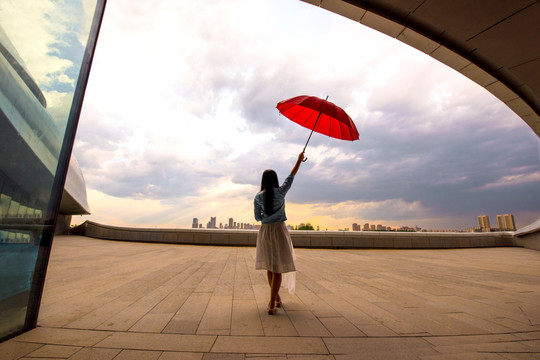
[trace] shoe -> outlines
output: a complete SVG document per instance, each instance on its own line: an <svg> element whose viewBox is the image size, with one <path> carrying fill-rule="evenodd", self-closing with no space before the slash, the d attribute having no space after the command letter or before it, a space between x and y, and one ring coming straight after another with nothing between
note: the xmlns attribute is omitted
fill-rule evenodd
<svg viewBox="0 0 540 360"><path fill-rule="evenodd" d="M276 306L277 308L281 308L282 306L281 298L280 300L279 298L276 302Z"/></svg>
<svg viewBox="0 0 540 360"><path fill-rule="evenodd" d="M277 308L276 307L272 308L268 307L267 309L268 313L268 315L272 315L276 313L277 312Z"/></svg>

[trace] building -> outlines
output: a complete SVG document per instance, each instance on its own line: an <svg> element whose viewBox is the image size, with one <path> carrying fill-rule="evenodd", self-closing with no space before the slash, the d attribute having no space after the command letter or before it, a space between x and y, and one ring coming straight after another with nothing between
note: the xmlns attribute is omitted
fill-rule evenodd
<svg viewBox="0 0 540 360"><path fill-rule="evenodd" d="M48 21L65 21L64 25L39 36L24 36L32 33L32 24L21 2L2 3L0 14L0 244L0 273L3 279L0 283L0 340L34 328L36 324L54 233L68 233L72 215L90 214L85 181L78 163L71 153L100 24L105 4L105 0L95 0L87 3L86 10L74 15L72 6L61 6L49 8L39 15L39 7L32 5L35 14ZM60 61L70 64L62 74L57 74L58 70L50 67L47 59L51 53ZM64 76L70 83L43 83L43 75L53 80L59 75ZM36 49L31 55L21 50L22 44ZM54 102L51 98L53 92L63 97L66 101ZM20 16L12 21L5 21L10 16ZM72 42L65 39L79 39Z"/></svg>
<svg viewBox="0 0 540 360"><path fill-rule="evenodd" d="M216 221L216 217L211 217L209 222L207 224L207 228L210 229L217 229Z"/></svg>
<svg viewBox="0 0 540 360"><path fill-rule="evenodd" d="M482 232L489 232L491 229L490 225L489 216L487 215L479 215L478 218L479 226Z"/></svg>
<svg viewBox="0 0 540 360"><path fill-rule="evenodd" d="M192 228L196 229L199 228L198 218L193 218L192 227Z"/></svg>
<svg viewBox="0 0 540 360"><path fill-rule="evenodd" d="M234 229L234 220L233 218L229 218L228 223L228 229Z"/></svg>
<svg viewBox="0 0 540 360"><path fill-rule="evenodd" d="M516 229L515 222L513 214L505 214L503 215L497 215L497 219L498 229L502 231L506 230L509 231L515 231Z"/></svg>

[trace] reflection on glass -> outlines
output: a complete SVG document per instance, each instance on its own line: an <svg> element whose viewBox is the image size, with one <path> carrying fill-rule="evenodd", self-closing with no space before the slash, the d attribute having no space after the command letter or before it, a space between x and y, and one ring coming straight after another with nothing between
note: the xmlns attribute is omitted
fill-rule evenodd
<svg viewBox="0 0 540 360"><path fill-rule="evenodd" d="M28 303L40 245L44 234L50 234L56 214L52 213L53 184L68 119L97 0L63 1L48 1L19 0L10 2L3 2L0 14L0 272L0 339L22 330L25 325Z"/></svg>

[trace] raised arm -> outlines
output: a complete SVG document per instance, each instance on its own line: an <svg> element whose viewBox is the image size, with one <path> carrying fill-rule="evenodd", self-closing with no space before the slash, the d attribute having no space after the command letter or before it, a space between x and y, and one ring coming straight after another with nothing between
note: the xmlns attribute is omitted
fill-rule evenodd
<svg viewBox="0 0 540 360"><path fill-rule="evenodd" d="M304 152L301 152L298 156L297 162L296 163L291 171L291 174L296 175L302 162L304 158Z"/></svg>

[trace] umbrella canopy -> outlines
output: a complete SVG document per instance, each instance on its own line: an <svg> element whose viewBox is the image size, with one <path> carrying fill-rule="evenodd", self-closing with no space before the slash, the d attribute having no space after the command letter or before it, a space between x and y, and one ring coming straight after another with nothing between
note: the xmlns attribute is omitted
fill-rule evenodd
<svg viewBox="0 0 540 360"><path fill-rule="evenodd" d="M312 96L307 96L303 95L279 102L276 107L282 114L291 120L313 131L338 139L353 141L359 139L359 135L356 126L352 120L343 109L329 101Z"/></svg>

